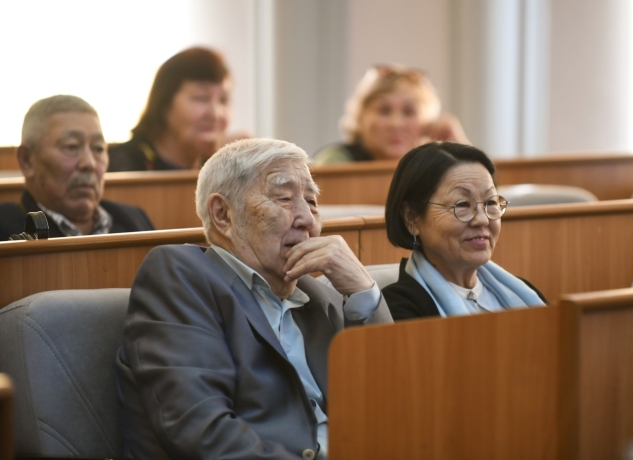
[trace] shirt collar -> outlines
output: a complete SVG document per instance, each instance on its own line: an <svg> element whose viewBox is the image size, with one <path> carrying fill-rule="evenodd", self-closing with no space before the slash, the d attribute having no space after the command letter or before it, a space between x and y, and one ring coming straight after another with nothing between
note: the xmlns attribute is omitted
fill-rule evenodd
<svg viewBox="0 0 633 460"><path fill-rule="evenodd" d="M68 219L63 215L47 208L40 203L36 202L37 206L49 217L55 222L64 236L80 236L84 234ZM110 232L112 225L112 217L104 208L99 205L93 215L93 228L89 234L95 235L100 234L106 234Z"/></svg>
<svg viewBox="0 0 633 460"><path fill-rule="evenodd" d="M232 269L251 291L258 289L270 292L271 295L274 295L267 281L257 272L229 252L217 245L212 245L210 249L214 250L223 260ZM297 286L287 299L294 304L298 304L303 305L309 301L309 296L299 289Z"/></svg>

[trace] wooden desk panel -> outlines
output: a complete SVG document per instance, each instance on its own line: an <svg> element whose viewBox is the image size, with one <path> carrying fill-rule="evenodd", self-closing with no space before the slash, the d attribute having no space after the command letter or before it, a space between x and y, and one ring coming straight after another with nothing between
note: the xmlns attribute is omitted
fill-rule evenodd
<svg viewBox="0 0 633 460"><path fill-rule="evenodd" d="M0 171L9 170L20 170L18 163L16 153L17 147L11 146L6 147L0 147Z"/></svg>
<svg viewBox="0 0 633 460"><path fill-rule="evenodd" d="M630 236L633 225L633 200L618 200L604 202L530 207L509 209L503 218L501 233L493 255L493 260L511 273L527 279L541 290L550 302L556 302L562 293L585 292L629 287L633 281L633 241Z"/></svg>
<svg viewBox="0 0 633 460"><path fill-rule="evenodd" d="M627 199L633 197L633 154L597 153L570 153L549 157L507 160L495 160L495 165L497 169L497 181L499 185L505 185L525 183L570 185L580 187L590 191L601 200Z"/></svg>
<svg viewBox="0 0 633 460"><path fill-rule="evenodd" d="M579 349L580 361L579 397L580 404L579 441L579 458L589 460L623 458L623 454L633 441L633 288L614 290L562 296L561 304L575 307L579 313L580 331Z"/></svg>
<svg viewBox="0 0 633 460"><path fill-rule="evenodd" d="M164 244L183 244L187 243L207 246L202 228L192 228L158 231L61 238L38 241L16 241L0 242L0 308L14 301L34 293L50 290L63 289L80 289L118 287L130 287L138 269L145 256L153 247ZM359 234L364 221L360 218L336 219L324 223L322 235L342 235L354 253L358 256L360 251Z"/></svg>
<svg viewBox="0 0 633 460"><path fill-rule="evenodd" d="M572 458L576 432L570 429L570 422L578 418L572 376L576 376L573 349L557 345L572 342L576 331L562 325L574 322L571 310L548 307L472 316L405 321L392 325L350 329L336 336L331 346L329 358L329 410L330 456L332 460L353 458L440 459L553 459Z"/></svg>
<svg viewBox="0 0 633 460"><path fill-rule="evenodd" d="M157 229L191 228L200 226L201 222L195 211L195 192L197 181L198 171L192 170L185 171L165 171L131 172L107 173L104 198L111 200L138 206L145 210Z"/></svg>
<svg viewBox="0 0 633 460"><path fill-rule="evenodd" d="M350 329L336 336L331 347L329 359L330 456L332 460L351 458L453 459L457 458L514 459L623 459L633 437L633 288L563 296L559 305L474 316L412 320L389 325Z"/></svg>
<svg viewBox="0 0 633 460"><path fill-rule="evenodd" d="M375 161L321 166L312 168L312 177L321 190L318 203L327 204L366 204L385 205L393 174L398 163L397 161Z"/></svg>

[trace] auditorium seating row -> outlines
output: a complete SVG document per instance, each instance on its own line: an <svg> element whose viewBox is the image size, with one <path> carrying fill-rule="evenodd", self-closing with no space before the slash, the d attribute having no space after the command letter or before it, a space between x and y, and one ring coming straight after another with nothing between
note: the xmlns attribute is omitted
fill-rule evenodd
<svg viewBox="0 0 633 460"><path fill-rule="evenodd" d="M549 300L554 302L563 294L629 287L633 279L633 244L629 234L633 224L633 199L562 205L537 206L509 209L503 219L501 234L492 259L513 274L527 279L540 289ZM44 241L12 241L0 243L0 306L34 293L54 289L68 289L114 287L130 287L138 267L149 250L156 245L189 243L203 245L205 241L201 227L134 233L61 238ZM342 235L354 252L365 265L396 263L409 251L393 247L387 240L383 216L335 219L324 222L323 235Z"/></svg>
<svg viewBox="0 0 633 460"><path fill-rule="evenodd" d="M623 154L585 155L579 154L575 156L568 156L513 160L497 160L498 175L497 179L498 185L523 184L557 184L584 188L601 200L610 200L631 198L633 194L633 155ZM195 213L194 194L198 171L192 171L106 173L105 198L139 206L147 212L157 229L186 228L198 226L199 220ZM375 162L346 164L316 167L312 170L314 179L321 189L320 204L331 205L384 205L396 164L392 162L377 161ZM23 187L23 179L19 177L0 178L0 201L18 201Z"/></svg>
<svg viewBox="0 0 633 460"><path fill-rule="evenodd" d="M547 307L471 316L401 322L396 324L346 330L334 338L329 357L329 426L331 459L364 458L450 459L459 458L619 459L633 437L633 334L633 288L563 296L558 304ZM120 343L130 289L78 289L67 291L49 291L21 299L0 312L0 370L11 375L15 383L15 418L11 416L11 387L0 373L0 459L10 458L13 418L18 447L34 454L111 458L122 455L113 358ZM50 398L50 385L54 385L56 398Z"/></svg>

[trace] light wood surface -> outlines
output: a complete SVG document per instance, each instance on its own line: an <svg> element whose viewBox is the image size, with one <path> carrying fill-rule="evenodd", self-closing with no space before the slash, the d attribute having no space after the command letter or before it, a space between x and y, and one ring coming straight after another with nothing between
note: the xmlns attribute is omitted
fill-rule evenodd
<svg viewBox="0 0 633 460"><path fill-rule="evenodd" d="M621 153L589 153L575 152L556 156L525 159L503 160L495 160L495 165L497 169L497 184L504 185L527 183L568 185L580 187L590 191L601 200L610 200L631 198L633 194L633 154Z"/></svg>
<svg viewBox="0 0 633 460"><path fill-rule="evenodd" d="M14 443L13 420L14 416L13 411L13 389L11 381L7 374L0 373L0 460L13 460L14 456Z"/></svg>
<svg viewBox="0 0 633 460"><path fill-rule="evenodd" d="M593 203L541 206L510 209L503 218L501 233L492 259L511 273L526 279L542 291L550 303L555 303L562 294L629 287L633 281L633 241L630 237L630 230L633 226L633 200L618 200ZM6 242L0 243L0 273L4 273L0 285L0 306L32 293L48 289L104 287L128 287L142 259L151 248L159 244L205 243L201 228L55 239L50 241ZM364 265L398 262L410 252L388 243L383 216L325 220L322 234L341 234Z"/></svg>
<svg viewBox="0 0 633 460"><path fill-rule="evenodd" d="M493 255L493 260L514 275L525 278L540 289L550 302L555 302L563 293L586 292L629 287L633 281L633 240L630 233L633 228L633 200L616 200L593 203L541 206L509 209L502 221L501 233Z"/></svg>
<svg viewBox="0 0 633 460"><path fill-rule="evenodd" d="M621 459L633 440L633 288L617 290L565 295L557 306L472 316L405 321L389 326L377 326L344 331L335 338L330 350L329 365L329 453L332 460L351 458L468 459Z"/></svg>
<svg viewBox="0 0 633 460"><path fill-rule="evenodd" d="M0 307L37 292L59 289L81 289L119 287L130 287L141 263L149 251L156 246L166 244L183 244L187 243L208 246L201 228L193 228L131 233L61 238L37 241L16 241L0 242L0 272L3 276L0 280ZM359 233L364 223L362 218L349 218L324 222L323 235L337 234L342 236L356 255L359 256Z"/></svg>
<svg viewBox="0 0 633 460"><path fill-rule="evenodd" d="M329 457L333 460L354 458L443 459L575 459L574 447L578 436L572 425L578 414L572 386L576 386L573 349L558 344L573 342L574 334L572 310L547 307L465 317L407 321L388 326L365 327L347 330L336 336L331 346L329 358L328 414L329 418Z"/></svg>
<svg viewBox="0 0 633 460"><path fill-rule="evenodd" d="M631 198L633 191L633 155L619 154L590 155L580 154L576 156L551 157L541 159L497 160L499 184L528 183L551 183L580 186L592 192L602 200ZM146 211L157 229L188 228L198 226L200 222L195 212L194 198L198 171L193 170L181 171L163 171L107 173L104 198L138 206ZM377 161L315 167L311 173L322 191L318 201L322 204L359 204L384 205L397 161ZM23 177L0 177L0 201L19 201L23 186Z"/></svg>
<svg viewBox="0 0 633 460"><path fill-rule="evenodd" d="M0 147L0 171L9 170L19 170L19 166L17 161L16 152L17 148L13 146L6 147Z"/></svg>
<svg viewBox="0 0 633 460"><path fill-rule="evenodd" d="M580 427L579 446L580 458L590 460L625 458L622 453L629 448L633 454L633 288L562 296L561 305L575 306L580 312Z"/></svg>

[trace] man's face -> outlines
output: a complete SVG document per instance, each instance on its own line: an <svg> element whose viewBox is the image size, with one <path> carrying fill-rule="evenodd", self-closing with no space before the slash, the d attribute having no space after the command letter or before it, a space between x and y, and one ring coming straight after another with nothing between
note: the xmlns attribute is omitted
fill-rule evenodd
<svg viewBox="0 0 633 460"><path fill-rule="evenodd" d="M283 291L291 293L297 281L288 283L284 281L285 273L283 269L287 259L287 254L292 246L309 238L320 236L321 222L317 206L317 197L316 188L306 165L301 162L279 161L266 168L244 198L244 206L241 219L234 223L232 243L234 255L247 265L259 273L271 286L274 292Z"/></svg>
<svg viewBox="0 0 633 460"><path fill-rule="evenodd" d="M96 115L82 112L53 113L48 119L46 132L38 149L29 153L27 161L21 164L27 188L36 200L48 208L62 214L73 222L83 222L92 218L102 196L104 187L104 173L107 169L109 159L99 120Z"/></svg>

